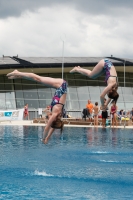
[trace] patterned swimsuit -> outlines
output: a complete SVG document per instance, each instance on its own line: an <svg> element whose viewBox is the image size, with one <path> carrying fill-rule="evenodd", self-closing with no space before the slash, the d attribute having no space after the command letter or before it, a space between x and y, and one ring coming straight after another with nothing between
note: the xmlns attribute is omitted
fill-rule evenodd
<svg viewBox="0 0 133 200"><path fill-rule="evenodd" d="M51 104L51 112L53 107L53 106L57 104L61 104L64 108L64 104L63 104L59 102L62 95L66 93L67 93L67 82L65 81L63 81L62 85L58 88L56 90L53 98Z"/></svg>
<svg viewBox="0 0 133 200"><path fill-rule="evenodd" d="M108 78L111 77L115 77L116 78L116 82L118 86L118 77L116 76L110 75L110 70L113 65L111 61L106 58L104 60L104 67L103 67L105 74L105 82L107 83Z"/></svg>
<svg viewBox="0 0 133 200"><path fill-rule="evenodd" d="M112 62L110 60L106 59L104 59L104 64L105 78L105 82L107 82L107 81L110 76L110 70L111 66L113 66Z"/></svg>

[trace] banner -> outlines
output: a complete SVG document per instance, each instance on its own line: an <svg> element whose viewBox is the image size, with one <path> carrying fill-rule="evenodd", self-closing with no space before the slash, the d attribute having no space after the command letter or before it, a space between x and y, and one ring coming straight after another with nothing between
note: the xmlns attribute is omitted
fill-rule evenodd
<svg viewBox="0 0 133 200"><path fill-rule="evenodd" d="M0 121L8 121L19 120L23 120L23 115L24 109L21 109L17 110L10 110L4 111L0 110Z"/></svg>

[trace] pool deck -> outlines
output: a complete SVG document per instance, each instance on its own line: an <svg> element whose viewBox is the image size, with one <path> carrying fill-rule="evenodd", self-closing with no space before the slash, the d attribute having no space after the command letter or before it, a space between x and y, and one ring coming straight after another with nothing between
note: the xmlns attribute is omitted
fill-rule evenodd
<svg viewBox="0 0 133 200"><path fill-rule="evenodd" d="M20 121L0 121L0 126L5 125L16 126L16 125L20 126L18 125L29 126L44 126L47 124L43 123L33 123L33 120L24 120ZM81 125L75 124L77 125L73 124L64 124L65 127L94 127L94 125ZM120 125L122 126L113 127L116 128L126 128L130 129L133 128L133 124L132 126L128 126L130 125L124 127L124 125ZM100 125L96 127L101 127L102 129L102 126ZM108 128L110 128L110 126L105 127Z"/></svg>

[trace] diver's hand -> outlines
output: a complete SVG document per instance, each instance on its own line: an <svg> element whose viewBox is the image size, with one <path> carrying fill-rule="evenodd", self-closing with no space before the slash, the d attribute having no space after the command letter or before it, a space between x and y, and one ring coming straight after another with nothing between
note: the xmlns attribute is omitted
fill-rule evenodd
<svg viewBox="0 0 133 200"><path fill-rule="evenodd" d="M106 111L107 106L105 105L102 106L102 104L100 108L102 111Z"/></svg>

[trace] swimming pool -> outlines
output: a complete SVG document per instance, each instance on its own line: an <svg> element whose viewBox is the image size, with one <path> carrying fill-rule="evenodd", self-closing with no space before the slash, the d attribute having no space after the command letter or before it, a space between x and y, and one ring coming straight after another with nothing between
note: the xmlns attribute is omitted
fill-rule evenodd
<svg viewBox="0 0 133 200"><path fill-rule="evenodd" d="M90 127L88 128L83 128L65 127L62 135L60 136L59 131L55 132L47 145L42 144L41 139L42 137L43 127L14 126L0 126L0 195L0 199L14 199L12 200L21 199L25 200L44 199L63 199L61 200L70 199L110 200L116 199L119 200L128 199L133 199L133 130L129 129L112 129L108 128L106 129Z"/></svg>

